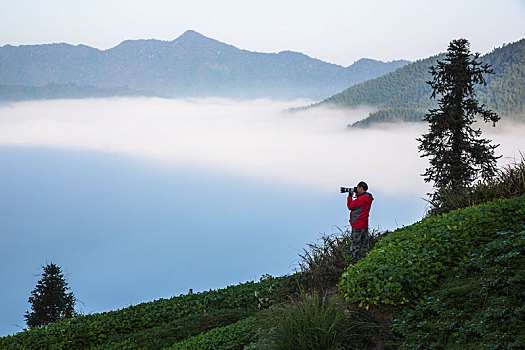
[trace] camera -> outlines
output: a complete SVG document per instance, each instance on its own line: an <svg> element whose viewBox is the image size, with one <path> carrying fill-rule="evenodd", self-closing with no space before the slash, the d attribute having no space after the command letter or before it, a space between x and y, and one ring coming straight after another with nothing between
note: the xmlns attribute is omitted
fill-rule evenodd
<svg viewBox="0 0 525 350"><path fill-rule="evenodd" d="M357 193L357 187L350 188L344 187L340 187L340 192L343 193Z"/></svg>

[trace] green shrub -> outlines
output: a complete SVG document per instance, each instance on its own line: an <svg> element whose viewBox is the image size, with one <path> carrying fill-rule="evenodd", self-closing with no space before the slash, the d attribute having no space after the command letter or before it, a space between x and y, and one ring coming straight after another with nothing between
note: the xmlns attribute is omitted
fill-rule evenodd
<svg viewBox="0 0 525 350"><path fill-rule="evenodd" d="M431 293L428 297L397 315L392 324L392 329L403 342L399 345L403 349L473 349L477 348L494 349L525 349L525 274L525 231L499 233L497 238L478 253L472 254L460 264L458 271L447 278L439 288Z"/></svg>
<svg viewBox="0 0 525 350"><path fill-rule="evenodd" d="M254 338L258 328L258 322L256 317L249 317L228 326L213 329L210 331L175 344L169 349L178 350L185 350L183 349L193 350L197 349L202 350L215 350L238 349L242 349L251 342Z"/></svg>
<svg viewBox="0 0 525 350"><path fill-rule="evenodd" d="M436 217L428 218L410 226L396 230L380 241L367 257L354 265L350 265L343 274L339 286L344 295L349 301L358 303L363 306L376 305L401 305L421 298L433 288L446 271L456 270L459 262L464 259L479 246L486 243L494 238L494 232L525 222L525 196L508 199L499 199L492 202L452 212Z"/></svg>

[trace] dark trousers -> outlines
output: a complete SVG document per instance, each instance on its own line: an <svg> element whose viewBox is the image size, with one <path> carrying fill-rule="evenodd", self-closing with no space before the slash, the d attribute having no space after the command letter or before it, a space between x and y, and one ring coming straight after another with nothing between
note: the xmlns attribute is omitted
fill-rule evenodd
<svg viewBox="0 0 525 350"><path fill-rule="evenodd" d="M352 262L357 263L360 259L364 258L370 249L369 242L369 235L368 228L364 229L358 229L352 228L351 235L351 252Z"/></svg>

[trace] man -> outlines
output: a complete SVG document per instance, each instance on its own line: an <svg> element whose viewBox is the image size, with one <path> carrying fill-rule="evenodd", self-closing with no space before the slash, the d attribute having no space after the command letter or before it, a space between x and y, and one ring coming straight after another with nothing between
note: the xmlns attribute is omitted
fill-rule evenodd
<svg viewBox="0 0 525 350"><path fill-rule="evenodd" d="M373 198L371 194L367 192L368 186L365 182L361 181L357 186L356 200L353 199L353 191L350 191L347 200L347 206L350 211L350 224L352 228L351 237L351 255L353 263L357 263L360 259L364 258L370 249L369 244L368 219Z"/></svg>

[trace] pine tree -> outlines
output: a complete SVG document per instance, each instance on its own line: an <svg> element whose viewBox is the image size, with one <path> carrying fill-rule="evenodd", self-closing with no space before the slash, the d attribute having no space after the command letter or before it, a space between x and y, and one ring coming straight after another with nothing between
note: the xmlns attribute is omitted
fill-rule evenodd
<svg viewBox="0 0 525 350"><path fill-rule="evenodd" d="M76 313L74 307L76 300L72 292L68 292L69 288L67 282L62 273L60 267L52 263L42 267L43 269L42 277L38 282L29 299L32 311L25 314L26 322L29 328L38 327L67 318L75 317Z"/></svg>
<svg viewBox="0 0 525 350"><path fill-rule="evenodd" d="M493 127L500 118L497 114L487 109L477 101L474 86L476 84L487 85L482 74L494 74L489 65L478 62L479 53L471 54L469 44L466 39L457 39L450 43L445 58L429 69L434 79L427 82L433 90L430 98L435 98L439 94L438 109L430 109L423 119L429 123L429 132L416 140L420 142L418 149L422 153L421 157L430 157L430 166L423 175L426 182L434 181L434 186L437 190L431 197L431 202L439 204L439 193L443 190L457 192L477 180L490 178L496 172L496 162L498 158L494 154L494 149L499 145L490 145L490 140L480 138L482 130L471 128L476 116L481 116L485 122L492 122Z"/></svg>

